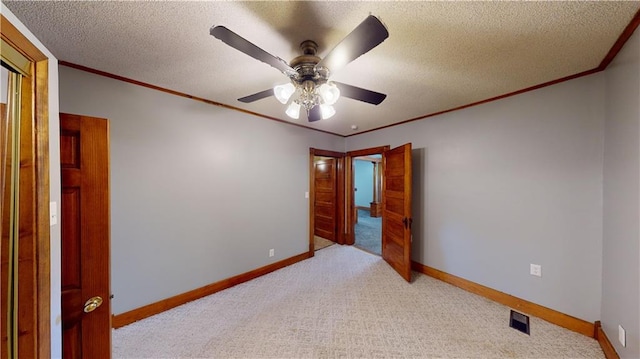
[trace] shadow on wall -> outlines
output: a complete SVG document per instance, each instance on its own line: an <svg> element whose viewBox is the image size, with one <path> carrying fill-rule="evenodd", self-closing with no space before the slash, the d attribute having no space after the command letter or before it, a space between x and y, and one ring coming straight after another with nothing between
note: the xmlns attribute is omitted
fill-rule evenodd
<svg viewBox="0 0 640 359"><path fill-rule="evenodd" d="M412 151L412 216L413 220L411 232L412 232L412 260L424 264L425 259L424 252L425 254L426 239L424 236L426 232L425 211L425 204L427 201L425 189L426 185L426 176L425 172L426 164L426 148L414 148Z"/></svg>

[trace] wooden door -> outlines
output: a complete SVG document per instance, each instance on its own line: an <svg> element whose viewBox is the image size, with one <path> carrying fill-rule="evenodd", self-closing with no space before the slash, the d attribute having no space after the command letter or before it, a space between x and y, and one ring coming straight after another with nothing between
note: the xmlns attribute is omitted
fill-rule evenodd
<svg viewBox="0 0 640 359"><path fill-rule="evenodd" d="M314 162L314 186L315 190L314 215L314 234L318 236L336 242L337 215L337 205L336 201L337 195L337 183L336 179L337 165L337 158L324 158Z"/></svg>
<svg viewBox="0 0 640 359"><path fill-rule="evenodd" d="M110 358L111 338L110 268L109 161L108 120L65 114L60 114L60 138L62 186L61 209L62 251L62 300L63 358Z"/></svg>
<svg viewBox="0 0 640 359"><path fill-rule="evenodd" d="M412 221L411 208L411 194L412 190L411 181L412 177L411 168L411 142L404 145L390 150L383 153L383 162L384 172L382 196L383 200L382 231L382 257L407 281L411 281L411 225Z"/></svg>

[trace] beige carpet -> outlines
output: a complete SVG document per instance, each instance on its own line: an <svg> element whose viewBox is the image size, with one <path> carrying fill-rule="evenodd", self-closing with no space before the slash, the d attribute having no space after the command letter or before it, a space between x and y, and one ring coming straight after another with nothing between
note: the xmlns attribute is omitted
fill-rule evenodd
<svg viewBox="0 0 640 359"><path fill-rule="evenodd" d="M319 250L335 244L336 243L332 241L318 236L314 236L314 250Z"/></svg>
<svg viewBox="0 0 640 359"><path fill-rule="evenodd" d="M379 257L350 246L335 245L315 253L314 257L248 282L113 331L113 358L358 358L604 358L603 353L595 340L532 317L530 336L508 327L509 308L421 274L415 274L411 284L404 281Z"/></svg>

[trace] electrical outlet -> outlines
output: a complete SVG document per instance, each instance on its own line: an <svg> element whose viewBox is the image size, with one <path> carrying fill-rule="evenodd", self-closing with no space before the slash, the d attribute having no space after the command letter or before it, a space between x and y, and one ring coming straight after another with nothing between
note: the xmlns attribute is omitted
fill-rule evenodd
<svg viewBox="0 0 640 359"><path fill-rule="evenodd" d="M534 264L530 264L530 273L531 275L541 277L542 275L541 269L541 265Z"/></svg>
<svg viewBox="0 0 640 359"><path fill-rule="evenodd" d="M619 342L623 345L621 346L626 347L626 333L624 328L620 325L619 326Z"/></svg>
<svg viewBox="0 0 640 359"><path fill-rule="evenodd" d="M269 252L269 257L273 257L275 254L275 253L274 249L270 249Z"/></svg>

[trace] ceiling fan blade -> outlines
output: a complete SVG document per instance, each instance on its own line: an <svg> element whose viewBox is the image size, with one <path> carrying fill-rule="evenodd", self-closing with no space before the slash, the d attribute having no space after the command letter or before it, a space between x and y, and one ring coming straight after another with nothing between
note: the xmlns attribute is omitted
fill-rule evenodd
<svg viewBox="0 0 640 359"><path fill-rule="evenodd" d="M215 26L210 29L210 34L230 46L256 59L268 64L277 69L289 77L297 74L295 70L288 65L287 62L280 58L272 55L223 26Z"/></svg>
<svg viewBox="0 0 640 359"><path fill-rule="evenodd" d="M334 73L349 63L365 53L369 51L384 41L389 35L387 29L377 17L370 15L361 23L325 56L315 67L324 67L329 69L331 73Z"/></svg>
<svg viewBox="0 0 640 359"><path fill-rule="evenodd" d="M246 96L238 99L238 101L245 103L250 103L270 96L274 95L273 89L268 89L248 96Z"/></svg>
<svg viewBox="0 0 640 359"><path fill-rule="evenodd" d="M314 122L318 121L322 119L321 111L320 110L320 106L316 105L309 110L308 115L308 121L310 122Z"/></svg>
<svg viewBox="0 0 640 359"><path fill-rule="evenodd" d="M386 97L388 95L377 92L337 82L332 82L337 86L340 91L340 96L349 98L365 102L376 105L380 104Z"/></svg>

